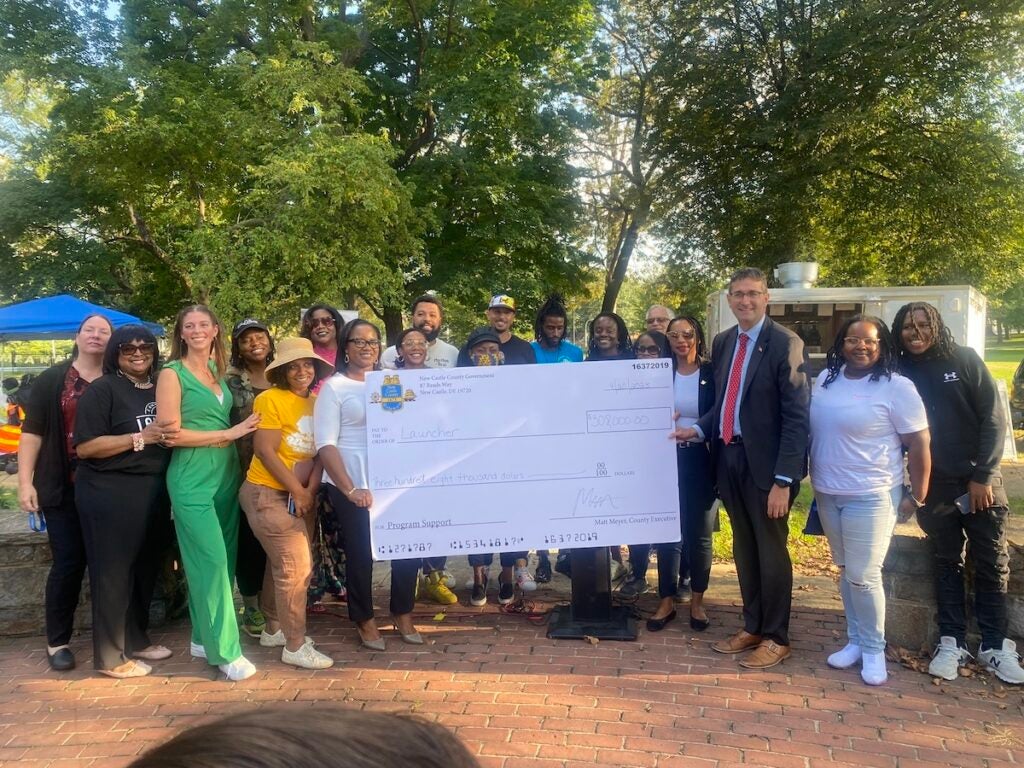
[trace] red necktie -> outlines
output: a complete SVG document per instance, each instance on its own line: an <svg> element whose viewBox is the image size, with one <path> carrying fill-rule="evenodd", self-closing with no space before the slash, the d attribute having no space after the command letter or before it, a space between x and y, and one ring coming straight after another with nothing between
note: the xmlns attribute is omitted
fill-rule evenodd
<svg viewBox="0 0 1024 768"><path fill-rule="evenodd" d="M737 404L740 388L741 378L749 337L742 332L739 336L739 346L730 371L722 420L722 438L725 443L729 443L733 438L733 431Z"/></svg>

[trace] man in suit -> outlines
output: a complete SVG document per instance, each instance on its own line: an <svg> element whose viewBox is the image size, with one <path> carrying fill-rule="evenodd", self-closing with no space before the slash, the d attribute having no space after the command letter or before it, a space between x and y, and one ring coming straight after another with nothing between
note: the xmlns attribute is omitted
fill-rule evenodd
<svg viewBox="0 0 1024 768"><path fill-rule="evenodd" d="M759 670L777 665L791 654L788 632L792 594L792 566L787 547L789 511L807 469L810 391L803 343L797 335L766 317L769 295L764 274L755 267L735 271L729 282L728 303L739 325L717 335L711 348L716 391L715 406L692 426L675 431L677 440L700 438L710 441L718 491L730 517L734 539L733 551L743 602L744 627L727 640L711 646L716 652L734 654L754 650L740 665Z"/></svg>

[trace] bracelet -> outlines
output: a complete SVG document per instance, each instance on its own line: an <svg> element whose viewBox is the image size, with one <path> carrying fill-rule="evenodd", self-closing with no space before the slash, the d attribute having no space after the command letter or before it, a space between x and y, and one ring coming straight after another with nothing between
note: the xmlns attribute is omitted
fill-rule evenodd
<svg viewBox="0 0 1024 768"><path fill-rule="evenodd" d="M904 486L904 497L912 501L916 508L920 509L925 506L925 502L917 499L914 495L911 486Z"/></svg>
<svg viewBox="0 0 1024 768"><path fill-rule="evenodd" d="M354 486L351 490L346 493L346 496L350 498L356 491L360 490L359 488L355 487Z"/></svg>
<svg viewBox="0 0 1024 768"><path fill-rule="evenodd" d="M134 452L142 452L145 448L145 442L143 437L142 432L131 434L133 449Z"/></svg>

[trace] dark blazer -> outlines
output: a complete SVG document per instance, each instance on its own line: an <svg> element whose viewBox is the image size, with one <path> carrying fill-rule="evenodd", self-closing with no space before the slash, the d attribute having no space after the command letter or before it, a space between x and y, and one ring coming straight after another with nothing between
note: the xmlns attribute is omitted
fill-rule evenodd
<svg viewBox="0 0 1024 768"><path fill-rule="evenodd" d="M794 333L766 317L756 344L750 351L751 356L743 389L738 400L739 418L746 456L755 483L761 490L770 490L776 475L799 480L806 476L809 435L810 383L807 374L807 357L802 340ZM712 345L712 363L716 394L714 407L696 423L711 443L713 457L721 444L719 426L733 353L737 343L738 326L716 335Z"/></svg>

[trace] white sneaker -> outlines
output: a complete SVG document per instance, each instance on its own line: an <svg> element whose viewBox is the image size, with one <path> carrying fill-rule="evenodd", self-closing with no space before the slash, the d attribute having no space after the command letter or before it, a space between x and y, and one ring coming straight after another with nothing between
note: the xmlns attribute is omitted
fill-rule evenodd
<svg viewBox="0 0 1024 768"><path fill-rule="evenodd" d="M247 679L256 673L256 667L248 660L243 656L239 656L237 659L227 664L218 665L219 670L224 673L229 680L234 681L239 681Z"/></svg>
<svg viewBox="0 0 1024 768"><path fill-rule="evenodd" d="M881 685L885 683L887 679L887 672L884 652L879 653L862 653L862 665L861 676L864 682L870 685Z"/></svg>
<svg viewBox="0 0 1024 768"><path fill-rule="evenodd" d="M283 663L307 669L325 669L333 666L334 661L331 657L316 650L310 641L301 646L299 650L293 652L283 647L281 659Z"/></svg>
<svg viewBox="0 0 1024 768"><path fill-rule="evenodd" d="M283 630L279 629L278 631L272 634L267 633L265 630L261 632L259 640L261 646L266 647L284 647L287 642ZM315 642L308 636L304 636L304 643L315 646Z"/></svg>
<svg viewBox="0 0 1024 768"><path fill-rule="evenodd" d="M532 575L529 571L528 567L518 567L514 569L514 573L516 584L522 592L531 592L537 590L537 585Z"/></svg>
<svg viewBox="0 0 1024 768"><path fill-rule="evenodd" d="M936 650L933 658L929 665L928 671L931 676L951 681L958 679L958 669L966 663L970 656L966 649L959 647L955 638L950 636L942 636Z"/></svg>
<svg viewBox="0 0 1024 768"><path fill-rule="evenodd" d="M1013 684L1024 684L1024 670L1021 666L1021 657L1016 651L1016 646L1014 642L1004 638L1001 649L995 649L979 650L978 661L990 672L1005 682Z"/></svg>
<svg viewBox="0 0 1024 768"><path fill-rule="evenodd" d="M190 642L190 653L192 657L207 660L207 655L204 647L201 643Z"/></svg>
<svg viewBox="0 0 1024 768"><path fill-rule="evenodd" d="M861 660L862 656L862 651L859 645L852 643L848 643L844 648L830 655L827 659L827 664L831 667L837 669L846 669L852 666Z"/></svg>

